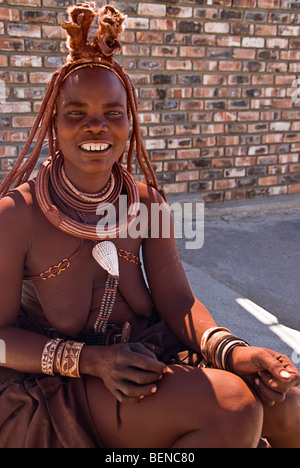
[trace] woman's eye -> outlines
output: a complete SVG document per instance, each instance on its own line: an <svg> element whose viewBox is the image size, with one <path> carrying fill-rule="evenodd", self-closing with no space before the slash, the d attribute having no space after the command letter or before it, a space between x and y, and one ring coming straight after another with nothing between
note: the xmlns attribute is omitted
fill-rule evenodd
<svg viewBox="0 0 300 468"><path fill-rule="evenodd" d="M67 114L67 116L72 117L80 117L84 115L84 113L82 111L78 110L71 110L73 111L68 111Z"/></svg>
<svg viewBox="0 0 300 468"><path fill-rule="evenodd" d="M123 115L121 111L110 111L109 110L108 115L113 116L121 116Z"/></svg>

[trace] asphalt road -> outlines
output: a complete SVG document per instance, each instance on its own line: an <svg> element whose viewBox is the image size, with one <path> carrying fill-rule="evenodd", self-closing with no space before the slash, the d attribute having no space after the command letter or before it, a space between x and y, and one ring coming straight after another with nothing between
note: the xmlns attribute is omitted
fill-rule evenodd
<svg viewBox="0 0 300 468"><path fill-rule="evenodd" d="M269 347L292 357L300 371L300 210L300 195L272 199L205 206L204 239L203 247L196 250L186 249L186 238L178 239L178 247L186 272L196 296L206 305L218 323L227 327L255 345ZM196 227L194 219L192 226Z"/></svg>

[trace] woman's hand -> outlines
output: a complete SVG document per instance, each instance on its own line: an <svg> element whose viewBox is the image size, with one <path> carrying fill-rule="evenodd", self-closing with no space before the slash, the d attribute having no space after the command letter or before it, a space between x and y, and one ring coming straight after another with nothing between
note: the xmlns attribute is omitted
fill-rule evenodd
<svg viewBox="0 0 300 468"><path fill-rule="evenodd" d="M139 343L131 343L127 344L118 344L110 346L92 347L88 350L89 353L93 352L93 368L89 370L88 374L101 378L106 386L119 402L135 402L139 401L145 397L156 393L157 389L157 382L162 379L163 375L167 370L167 366L163 363L158 361L155 355L143 345Z"/></svg>
<svg viewBox="0 0 300 468"><path fill-rule="evenodd" d="M271 406L275 404L284 401L286 394L289 389L300 385L300 374L289 358L269 349L253 347L238 347L233 350L230 357L229 366L232 371L246 380L255 390L263 402Z"/></svg>

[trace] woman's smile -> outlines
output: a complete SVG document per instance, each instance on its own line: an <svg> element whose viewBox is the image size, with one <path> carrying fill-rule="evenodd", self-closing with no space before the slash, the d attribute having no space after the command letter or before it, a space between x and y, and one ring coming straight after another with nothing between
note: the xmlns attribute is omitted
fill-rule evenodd
<svg viewBox="0 0 300 468"><path fill-rule="evenodd" d="M111 148L111 145L107 143L85 143L79 146L81 150L82 150L89 153L102 153L106 151Z"/></svg>

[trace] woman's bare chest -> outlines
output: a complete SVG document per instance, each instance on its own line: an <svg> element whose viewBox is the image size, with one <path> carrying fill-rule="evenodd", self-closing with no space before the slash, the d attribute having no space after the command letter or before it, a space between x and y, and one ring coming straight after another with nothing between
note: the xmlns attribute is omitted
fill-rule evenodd
<svg viewBox="0 0 300 468"><path fill-rule="evenodd" d="M44 235L34 236L30 251L27 257L24 277L34 278L32 283L46 318L53 327L62 332L74 335L84 329L91 328L98 315L104 293L107 273L95 260L92 255L92 250L95 244L91 241L85 241L68 236L53 228L47 223L48 230L44 231ZM134 314L149 315L152 305L138 259L140 244L137 240L130 240L118 239L113 241L117 248L120 276L115 306L111 314L111 320L115 323L132 319Z"/></svg>

